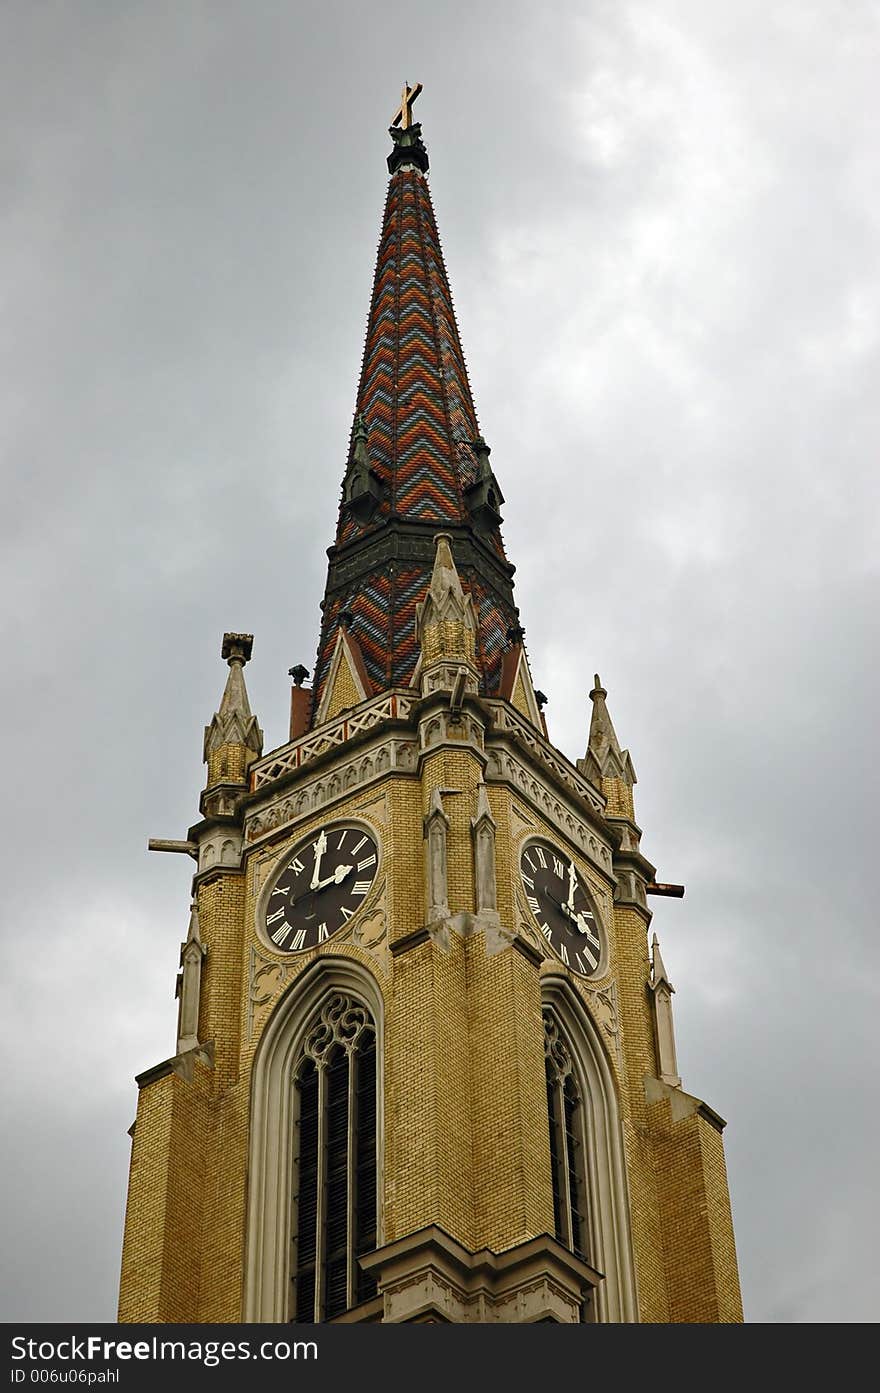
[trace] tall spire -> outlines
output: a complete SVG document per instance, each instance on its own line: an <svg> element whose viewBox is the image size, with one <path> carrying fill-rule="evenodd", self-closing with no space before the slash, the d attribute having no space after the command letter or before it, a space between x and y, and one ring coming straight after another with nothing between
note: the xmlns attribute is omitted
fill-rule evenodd
<svg viewBox="0 0 880 1393"><path fill-rule="evenodd" d="M489 447L480 435L427 181L428 156L411 108L422 86L407 87L390 131L395 146L388 160L390 174L335 542L331 549L314 686L313 712L318 712L337 644L341 616L348 615L349 635L357 641L373 691L411 683L417 660L416 605L425 597L434 564L434 537L439 530L450 534L461 580L477 615L476 658L483 693L497 693L507 631L519 621L512 590L513 567L506 559L499 529L503 497L489 462Z"/></svg>

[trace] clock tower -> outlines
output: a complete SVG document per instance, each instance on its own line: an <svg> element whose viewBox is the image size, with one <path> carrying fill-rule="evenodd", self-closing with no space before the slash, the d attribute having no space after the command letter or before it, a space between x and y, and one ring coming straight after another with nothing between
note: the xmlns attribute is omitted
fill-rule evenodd
<svg viewBox="0 0 880 1393"><path fill-rule="evenodd" d="M503 496L474 408L428 186L428 155L411 108L421 88L407 86L390 130L389 179L364 348L313 670L292 668L290 731L268 752L248 699L244 669L253 652L250 634L225 634L226 689L203 738L207 776L198 820L182 841L151 841L152 849L188 853L196 865L177 985L179 1026L173 1055L139 1075L118 1310L123 1322L738 1322L742 1315L719 1115L684 1089L676 1062L670 981L655 937L649 948L650 895L681 890L658 884L635 821L632 759L620 746L597 676L582 758L572 760L552 745L530 668L501 531Z"/></svg>

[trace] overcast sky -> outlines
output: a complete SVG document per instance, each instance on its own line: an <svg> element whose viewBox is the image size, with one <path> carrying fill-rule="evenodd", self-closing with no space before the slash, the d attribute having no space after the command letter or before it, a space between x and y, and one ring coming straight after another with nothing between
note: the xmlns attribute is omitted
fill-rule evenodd
<svg viewBox="0 0 880 1393"><path fill-rule="evenodd" d="M725 1142L747 1319L763 1323L877 1320L877 940L869 877L875 850L877 489L880 10L866 0L581 0L577 3L271 3L267 0L6 0L0 13L0 427L5 759L2 996L3 1310L6 1319L114 1320L135 1074L169 1056L175 1045L174 983L193 867L187 858L147 855L147 837L181 838L198 816L202 735L223 690L223 630L255 633L248 685L269 749L285 740L291 664L314 664L327 547L333 539L386 183L387 128L405 79L425 84L417 109L431 157L431 187L479 417L506 500L504 530L536 684L547 693L551 739L572 759L584 754L594 671L638 773L637 815L659 879L686 883L685 900L653 902L674 998L682 1083L729 1120Z"/></svg>

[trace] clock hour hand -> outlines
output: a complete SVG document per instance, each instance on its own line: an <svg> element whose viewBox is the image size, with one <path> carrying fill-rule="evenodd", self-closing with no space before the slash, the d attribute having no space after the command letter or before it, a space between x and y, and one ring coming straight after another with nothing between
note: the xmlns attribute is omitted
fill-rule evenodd
<svg viewBox="0 0 880 1393"><path fill-rule="evenodd" d="M574 916L576 926L579 932L584 935L594 944L599 947L599 940L594 933L589 924L591 918L595 924L594 916L591 913L589 916L582 911Z"/></svg>
<svg viewBox="0 0 880 1393"><path fill-rule="evenodd" d="M332 884L341 884L344 879L349 875L354 868L352 865L338 865L333 874L311 886L311 889L316 892Z"/></svg>
<svg viewBox="0 0 880 1393"><path fill-rule="evenodd" d="M314 857L315 855L314 867L310 887L313 891L319 889L320 879L320 865L322 857L326 850L327 842L326 835L323 828L314 844Z"/></svg>
<svg viewBox="0 0 880 1393"><path fill-rule="evenodd" d="M595 916L589 912L575 910L572 906L570 901L566 903L560 902L547 892L547 896L561 911L566 917L573 921L574 927L582 934L588 937L593 943L598 945L599 941L590 925L590 920L595 925Z"/></svg>

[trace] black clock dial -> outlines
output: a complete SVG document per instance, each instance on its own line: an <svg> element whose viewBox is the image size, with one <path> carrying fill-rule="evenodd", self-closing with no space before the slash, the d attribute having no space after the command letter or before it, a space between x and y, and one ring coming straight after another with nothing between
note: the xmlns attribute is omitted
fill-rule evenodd
<svg viewBox="0 0 880 1393"><path fill-rule="evenodd" d="M602 955L602 930L592 900L571 858L547 841L534 839L523 847L520 862L521 877L530 908L545 939L564 964L580 975L590 976L598 970Z"/></svg>
<svg viewBox="0 0 880 1393"><path fill-rule="evenodd" d="M321 829L299 844L290 855L276 879L267 901L264 916L265 931L276 947L286 952L306 950L326 941L349 921L362 905L372 886L378 869L378 846L373 837L358 825L339 823Z"/></svg>

